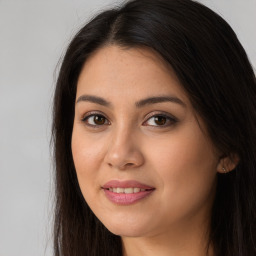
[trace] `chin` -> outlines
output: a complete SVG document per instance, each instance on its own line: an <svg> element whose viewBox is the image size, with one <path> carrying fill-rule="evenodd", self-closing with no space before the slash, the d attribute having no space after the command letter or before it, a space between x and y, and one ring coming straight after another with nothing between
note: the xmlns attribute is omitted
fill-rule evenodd
<svg viewBox="0 0 256 256"><path fill-rule="evenodd" d="M103 225L112 233L119 236L126 237L140 237L145 236L146 232L147 234L148 224L146 228L141 222L133 223L135 222L129 223L129 221L125 221L126 222L112 222L104 223L103 221Z"/></svg>
<svg viewBox="0 0 256 256"><path fill-rule="evenodd" d="M140 237L144 236L144 232L143 232L140 230L134 230L130 228L118 227L120 228L107 228L110 232L116 235L123 237Z"/></svg>

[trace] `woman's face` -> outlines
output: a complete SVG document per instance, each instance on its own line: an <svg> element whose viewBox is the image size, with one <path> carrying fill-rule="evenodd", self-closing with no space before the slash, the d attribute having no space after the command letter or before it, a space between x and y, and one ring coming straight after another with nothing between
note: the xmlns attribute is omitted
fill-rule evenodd
<svg viewBox="0 0 256 256"><path fill-rule="evenodd" d="M93 54L86 62L80 74L77 86L74 123L72 138L72 152L77 175L81 190L86 201L94 213L111 232L123 236L151 236L167 232L174 228L186 225L200 225L209 219L211 207L215 192L216 172L221 170L218 156L208 136L203 123L195 114L190 102L174 73L153 51L145 48L136 48L124 49L114 45L104 47Z"/></svg>

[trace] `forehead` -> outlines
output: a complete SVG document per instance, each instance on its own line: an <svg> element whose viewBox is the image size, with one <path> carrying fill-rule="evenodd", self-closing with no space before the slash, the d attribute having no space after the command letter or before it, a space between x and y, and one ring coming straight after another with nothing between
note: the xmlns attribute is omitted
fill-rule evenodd
<svg viewBox="0 0 256 256"><path fill-rule="evenodd" d="M148 48L122 48L116 45L110 45L102 48L93 53L86 61L79 76L77 87L77 95L84 93L99 94L109 97L119 96L121 97L131 95L134 97L141 96L145 97L154 94L178 94L184 101L188 101L186 94L172 68L154 51Z"/></svg>

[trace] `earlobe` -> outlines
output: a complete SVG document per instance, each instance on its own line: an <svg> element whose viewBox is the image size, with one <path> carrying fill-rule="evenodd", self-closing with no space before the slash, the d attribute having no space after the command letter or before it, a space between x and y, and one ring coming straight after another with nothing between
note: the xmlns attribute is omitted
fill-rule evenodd
<svg viewBox="0 0 256 256"><path fill-rule="evenodd" d="M230 172L235 169L238 164L240 160L238 154L231 154L227 156L224 156L220 157L219 162L217 168L217 172L222 173L226 173Z"/></svg>

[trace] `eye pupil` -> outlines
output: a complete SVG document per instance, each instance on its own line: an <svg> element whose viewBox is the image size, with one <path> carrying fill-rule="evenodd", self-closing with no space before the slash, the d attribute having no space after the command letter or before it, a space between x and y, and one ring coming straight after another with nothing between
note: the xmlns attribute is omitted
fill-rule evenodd
<svg viewBox="0 0 256 256"><path fill-rule="evenodd" d="M154 120L157 125L164 125L166 122L166 117L161 116L158 116L154 117Z"/></svg>
<svg viewBox="0 0 256 256"><path fill-rule="evenodd" d="M94 123L98 125L103 125L105 122L105 118L102 116L97 115L95 116L94 117Z"/></svg>

